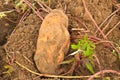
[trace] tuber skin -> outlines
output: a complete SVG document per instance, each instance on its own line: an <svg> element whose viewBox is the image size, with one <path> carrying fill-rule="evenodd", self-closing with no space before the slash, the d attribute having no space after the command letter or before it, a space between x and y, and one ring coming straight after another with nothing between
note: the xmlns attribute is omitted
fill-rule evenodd
<svg viewBox="0 0 120 80"><path fill-rule="evenodd" d="M37 67L40 72L40 73L47 74L59 74L59 70L58 69L60 64L64 59L64 57L67 53L69 49L70 41L70 35L68 31L68 18L64 13L62 10L55 9L53 10L46 16L41 25L41 29L40 27L37 43L37 47L36 52L34 56L34 60Z"/></svg>

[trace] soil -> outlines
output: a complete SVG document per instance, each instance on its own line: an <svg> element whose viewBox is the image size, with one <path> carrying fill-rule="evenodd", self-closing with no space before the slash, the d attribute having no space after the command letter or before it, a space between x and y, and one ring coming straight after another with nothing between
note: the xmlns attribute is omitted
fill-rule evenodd
<svg viewBox="0 0 120 80"><path fill-rule="evenodd" d="M1 67L0 74L0 80L41 80L41 77L29 72L29 71L24 69L14 62L14 60L19 62L22 66L23 65L33 71L40 73L36 66L36 65L33 58L36 51L37 42L40 26L41 28L42 21L35 13L31 13L24 21L20 22L21 15L16 12L13 12L9 14L8 13L7 17L3 18L0 19L0 69ZM90 35L91 35L95 36L96 34L95 33L97 29L93 23L87 12L86 13L83 5L82 0L50 0L50 2L46 2L46 3L50 8L55 9L63 9L68 17L69 19L69 23L68 28L71 38L71 44L73 43L77 43L77 42L80 38L77 37L79 36L83 36L86 32ZM112 48L106 44L107 45L103 45L104 43L102 44L96 44L95 54L99 61L100 61L100 65L98 65L96 59L94 60L95 62L94 69L95 73L101 70L99 68L100 66L102 70L109 70L107 69L113 70L120 71L120 63L118 59L113 53L113 48ZM87 7L91 14L94 19L98 25L102 25L100 24L115 10L114 8L113 1L117 2L114 4L119 4L119 0L85 0ZM107 36L108 40L116 43L120 46L120 25L119 25ZM77 70L73 71L67 75L85 76L93 74L87 69L87 68L81 65ZM110 23L107 28L103 31L105 34L113 28L115 24L119 23L119 11L112 19ZM0 2L0 12L13 9L12 8L11 6L8 10L8 6L4 5L4 1L2 0ZM3 67L7 65L12 66L13 70L10 74L10 75L4 72L8 71ZM120 80L113 74L107 74L103 76L108 76L113 80L116 78L116 80ZM71 65L72 64L68 65L64 65L64 71L68 71L70 69ZM48 13L41 11L42 16L45 17ZM108 22L108 21L100 28L102 29L105 27ZM98 38L103 39L101 35L98 35L99 31L97 36ZM70 48L68 54L69 54L74 51ZM88 29L85 28L85 24L86 25ZM80 79L83 80L88 80L86 79ZM78 30L73 30L73 29L77 29ZM75 79L70 79L73 80L77 80Z"/></svg>

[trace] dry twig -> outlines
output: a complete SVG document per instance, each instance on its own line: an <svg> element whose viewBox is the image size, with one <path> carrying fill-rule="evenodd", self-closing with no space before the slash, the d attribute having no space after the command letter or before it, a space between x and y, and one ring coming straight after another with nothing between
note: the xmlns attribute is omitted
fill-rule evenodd
<svg viewBox="0 0 120 80"><path fill-rule="evenodd" d="M108 26L109 28L110 23L115 15L113 15L110 19L106 25L102 30L103 33L104 31Z"/></svg>
<svg viewBox="0 0 120 80"><path fill-rule="evenodd" d="M41 74L33 71L24 66L17 61L15 61L16 64L28 71L33 74L40 76L48 77L55 78L64 78L71 79L69 78L73 79L72 78L76 79L79 78L77 79L84 78L89 78L91 76L67 76L55 75L45 74ZM95 76L95 78L100 78L100 76Z"/></svg>
<svg viewBox="0 0 120 80"><path fill-rule="evenodd" d="M29 8L22 16L19 22L20 23L24 21L30 13L30 12Z"/></svg>
<svg viewBox="0 0 120 80"><path fill-rule="evenodd" d="M36 0L36 1L39 5L44 11L49 13L52 9L47 6L43 3ZM45 8L45 7L47 7ZM45 7L44 6L45 6ZM47 9L46 9L47 8Z"/></svg>
<svg viewBox="0 0 120 80"><path fill-rule="evenodd" d="M97 75L104 73L102 74L107 73L111 73L116 74L120 76L120 72L113 70L105 70L98 72L91 76L90 76L88 80L92 80L96 77L94 76L99 76Z"/></svg>
<svg viewBox="0 0 120 80"><path fill-rule="evenodd" d="M115 14L120 10L120 9L118 9L112 13L100 24L99 28L100 28L104 25L102 24L105 24L106 21ZM99 31L97 30L95 33L97 33Z"/></svg>
<svg viewBox="0 0 120 80"><path fill-rule="evenodd" d="M107 36L117 27L120 23L120 21L109 31L108 32L105 36Z"/></svg>
<svg viewBox="0 0 120 80"><path fill-rule="evenodd" d="M27 4L33 11L34 9L34 11L38 17L42 20L43 20L43 18L40 13L38 9L32 6L32 5L29 1L25 0L24 0L25 4Z"/></svg>
<svg viewBox="0 0 120 80"><path fill-rule="evenodd" d="M87 8L85 1L86 0L82 0L85 10L91 19L98 30L100 32L104 39L108 39L107 38L105 35L101 30L94 19L93 18L91 14Z"/></svg>

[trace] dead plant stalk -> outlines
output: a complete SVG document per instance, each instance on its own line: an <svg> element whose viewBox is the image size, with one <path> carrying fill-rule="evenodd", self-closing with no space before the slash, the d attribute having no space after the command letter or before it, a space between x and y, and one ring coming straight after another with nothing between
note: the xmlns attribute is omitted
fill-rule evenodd
<svg viewBox="0 0 120 80"><path fill-rule="evenodd" d="M100 24L99 28L101 28L105 23L109 18L110 20L110 16L111 18L114 14L115 16L115 12L116 14L120 9L120 8L116 10L112 13ZM98 31L98 30L94 33L96 34Z"/></svg>
<svg viewBox="0 0 120 80"><path fill-rule="evenodd" d="M71 78L78 79L76 78L80 79L81 77L81 79L85 78L89 78L91 76L67 76L55 75L45 74L41 74L33 71L24 66L17 61L15 61L16 64L21 67L33 74L37 75L41 77L41 76L54 78L66 78L71 79L69 78L73 79ZM100 76L95 76L95 78L100 78Z"/></svg>
<svg viewBox="0 0 120 80"><path fill-rule="evenodd" d="M24 1L33 11L34 9L34 11L38 17L42 20L43 20L43 18L40 13L39 10L32 6L32 5L29 1L25 0Z"/></svg>
<svg viewBox="0 0 120 80"><path fill-rule="evenodd" d="M88 78L88 80L92 80L96 77L94 76L98 76L99 74L110 73L116 74L120 76L120 72L118 72L114 70L103 70L101 71L96 73Z"/></svg>
<svg viewBox="0 0 120 80"><path fill-rule="evenodd" d="M95 26L101 34L102 35L104 39L108 39L107 38L103 32L101 30L94 19L93 18L91 14L87 8L85 1L86 0L82 0L85 10L91 19Z"/></svg>

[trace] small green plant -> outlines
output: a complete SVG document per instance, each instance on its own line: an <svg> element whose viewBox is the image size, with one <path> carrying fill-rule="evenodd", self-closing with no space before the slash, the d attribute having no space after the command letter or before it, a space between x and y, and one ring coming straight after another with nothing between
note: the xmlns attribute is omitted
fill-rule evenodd
<svg viewBox="0 0 120 80"><path fill-rule="evenodd" d="M84 37L84 39L79 40L78 44L72 44L71 47L72 49L77 50L81 50L83 53L84 58L85 57L89 57L89 59L92 59L92 56L94 52L95 48L95 44L91 41L88 39L88 35L86 34Z"/></svg>
<svg viewBox="0 0 120 80"><path fill-rule="evenodd" d="M93 56L95 48L95 44L91 41L88 39L88 35L86 34L84 37L84 39L79 40L77 44L73 44L72 43L71 48L76 50L80 50L83 52L77 54L80 54L82 57L82 59L87 58L89 59L89 62L85 62L86 65L88 70L92 73L94 73L94 71L92 65L94 64L93 61ZM76 54L75 53L75 55L76 55Z"/></svg>
<svg viewBox="0 0 120 80"><path fill-rule="evenodd" d="M14 4L15 2L15 7L17 10L21 10L23 13L27 10L27 6L24 2L24 0L20 0L19 2L19 0L15 0Z"/></svg>
<svg viewBox="0 0 120 80"><path fill-rule="evenodd" d="M111 80L110 77L106 77L104 78L102 79L104 80Z"/></svg>
<svg viewBox="0 0 120 80"><path fill-rule="evenodd" d="M13 12L15 10L10 10L12 11L6 11L0 12L0 19L7 16L6 14Z"/></svg>
<svg viewBox="0 0 120 80"><path fill-rule="evenodd" d="M112 51L112 52L116 58L120 61L120 57L118 52L115 50ZM120 46L119 43L114 43L116 47L116 49L120 50Z"/></svg>
<svg viewBox="0 0 120 80"><path fill-rule="evenodd" d="M1 13L0 11L0 19L8 15L4 14L6 13Z"/></svg>
<svg viewBox="0 0 120 80"><path fill-rule="evenodd" d="M27 10L27 6L24 2L24 0L5 0L5 4L9 4L10 3L15 4L13 6L18 12L22 12L23 13Z"/></svg>
<svg viewBox="0 0 120 80"><path fill-rule="evenodd" d="M88 35L86 34L83 39L79 40L77 44L72 44L71 47L72 49L77 50L69 55L69 56L72 55L74 55L74 58L70 60L66 61L65 61L61 64L68 64L66 63L76 62L77 64L75 65L80 65L81 61L83 61L89 71L93 74L94 74L93 65L94 64L93 59L93 55L95 52L94 53L95 48L95 44L91 41L88 39Z"/></svg>
<svg viewBox="0 0 120 80"><path fill-rule="evenodd" d="M3 73L7 73L10 77L12 75L10 74L14 71L13 70L12 66L8 65L5 65L4 68L8 70L7 71Z"/></svg>

